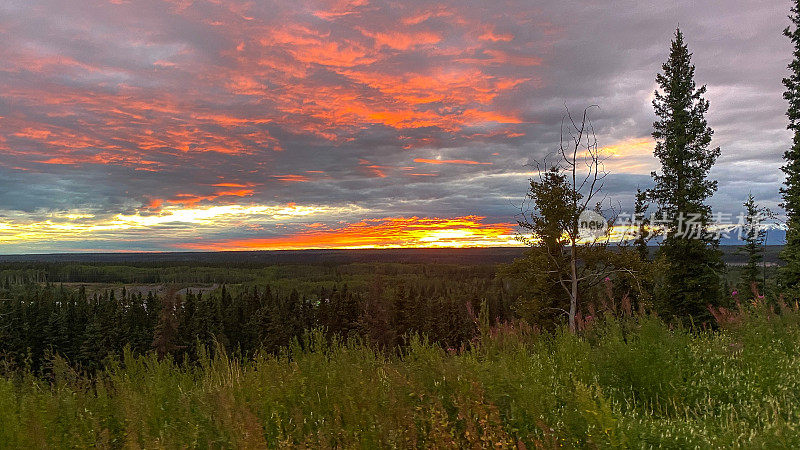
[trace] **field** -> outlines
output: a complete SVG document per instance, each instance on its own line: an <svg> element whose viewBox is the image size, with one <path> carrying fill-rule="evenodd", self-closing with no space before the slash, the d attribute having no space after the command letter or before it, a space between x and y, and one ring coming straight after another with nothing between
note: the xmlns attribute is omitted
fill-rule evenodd
<svg viewBox="0 0 800 450"><path fill-rule="evenodd" d="M694 332L669 328L653 316L600 321L579 337L568 333L542 334L509 325L485 330L479 338L459 349L447 349L415 338L400 354L382 353L363 343L329 341L314 331L279 355L262 354L243 361L219 351L212 357L201 351L197 365L178 365L170 358L124 355L93 376L79 376L60 358L52 359L50 375L45 379L25 371L13 371L0 380L0 448L126 447L167 448L185 447L255 448L264 447L466 447L547 448L566 447L707 448L731 446L785 448L800 446L800 355L800 314L792 308L777 316L755 308L748 314L739 314L720 332Z"/></svg>
<svg viewBox="0 0 800 450"><path fill-rule="evenodd" d="M186 260L144 262L136 259L63 261L43 256L34 261L6 261L0 268L0 424L0 448L128 447L151 448L213 447L221 448L303 447L307 448L444 447L488 448L627 447L642 448L795 447L800 445L800 310L775 299L716 310L714 320L693 325L668 324L650 311L631 312L618 302L620 293L609 283L603 300L612 306L580 320L580 332L572 335L562 326L530 326L516 318L513 302L520 286L502 276L497 264L515 255L481 251L472 256L485 264L456 264L459 252L405 252L403 264L373 259L381 253L340 252L315 264L308 254L253 254L233 264L222 255L186 255ZM285 258L269 264L263 258Z"/></svg>

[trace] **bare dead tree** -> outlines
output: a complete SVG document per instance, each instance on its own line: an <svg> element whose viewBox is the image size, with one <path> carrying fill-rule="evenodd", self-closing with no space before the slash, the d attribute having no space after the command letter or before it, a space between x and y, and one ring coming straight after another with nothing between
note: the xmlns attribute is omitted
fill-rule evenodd
<svg viewBox="0 0 800 450"><path fill-rule="evenodd" d="M599 283L611 270L610 264L600 261L590 265L585 262L585 254L593 248L607 246L610 241L609 232L614 219L606 219L602 216L600 207L605 199L602 194L606 173L594 129L588 117L590 109L598 107L594 105L584 109L581 119L576 121L565 105L566 113L562 119L560 145L556 154L557 160L554 165L535 164L539 180L531 180L531 189L528 195L537 210L527 215L523 212L519 225L531 232L532 238L526 242L530 245L543 247L549 259L550 272L556 283L562 287L569 299L569 309L556 308L567 316L570 330L575 332L580 292L579 285L590 286ZM595 233L586 234L586 220L603 220L603 226L595 227Z"/></svg>

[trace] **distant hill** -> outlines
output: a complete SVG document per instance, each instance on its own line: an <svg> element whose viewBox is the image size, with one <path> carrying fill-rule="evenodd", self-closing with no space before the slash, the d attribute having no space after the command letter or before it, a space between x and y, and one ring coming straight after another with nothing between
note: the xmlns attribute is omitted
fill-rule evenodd
<svg viewBox="0 0 800 450"><path fill-rule="evenodd" d="M747 260L747 256L741 252L742 246L737 246L721 245L720 249L723 253L723 258L726 263L731 264L745 264ZM775 264L780 264L779 253L783 249L783 245L767 245L765 251L765 262Z"/></svg>
<svg viewBox="0 0 800 450"><path fill-rule="evenodd" d="M519 247L497 247L499 248L431 249L370 249L348 250L302 250L268 251L212 252L119 253L75 253L53 254L11 255L0 255L0 262L34 262L57 263L69 262L88 263L154 263L179 262L205 264L334 264L361 263L432 263L473 265L507 263L524 254L525 248Z"/></svg>
<svg viewBox="0 0 800 450"><path fill-rule="evenodd" d="M511 262L525 253L525 247L497 247L496 248L432 249L372 249L350 250L301 250L277 251L211 252L120 253L74 253L54 254L0 255L0 263L26 262L59 263L72 262L81 263L131 264L178 263L194 263L203 265L254 264L268 265L277 264L337 264L360 263L428 263L474 265L491 265ZM721 245L725 262L737 264L745 262L746 258L736 245ZM781 245L769 245L766 249L766 262L777 263Z"/></svg>

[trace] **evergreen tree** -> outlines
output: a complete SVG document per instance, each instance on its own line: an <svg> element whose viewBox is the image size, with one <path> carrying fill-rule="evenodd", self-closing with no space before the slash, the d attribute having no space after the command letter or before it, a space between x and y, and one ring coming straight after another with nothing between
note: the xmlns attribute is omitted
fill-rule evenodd
<svg viewBox="0 0 800 450"><path fill-rule="evenodd" d="M704 202L716 191L717 183L707 178L708 173L720 153L719 148L709 148L713 132L704 117L710 105L704 98L706 87L696 87L694 79L695 66L691 64L691 56L682 33L678 28L672 42L670 56L656 80L662 92L656 91L653 105L659 120L655 122L653 136L656 141L655 156L661 161L662 169L660 174L652 173L655 183L649 195L658 207L657 215L666 229L666 235L657 255L663 267L656 293L657 299L666 315L702 317L707 315L706 305L717 303L720 297L720 281L718 273L723 268L717 240L709 233L711 210Z"/></svg>
<svg viewBox="0 0 800 450"><path fill-rule="evenodd" d="M178 332L178 340L187 350L190 355L195 355L197 351L196 345L197 341L197 332L196 327L197 319L196 314L197 306L197 298L192 291L188 289L179 315ZM202 291L199 295L202 296Z"/></svg>
<svg viewBox="0 0 800 450"><path fill-rule="evenodd" d="M126 319L130 333L126 340L128 341L131 348L136 354L143 354L149 349L153 332L151 325L148 321L144 301L140 292L132 296L130 306L127 312Z"/></svg>
<svg viewBox="0 0 800 450"><path fill-rule="evenodd" d="M634 223L637 227L636 234L636 238L634 242L638 255L642 261L647 261L650 257L648 242L651 238L651 234L648 228L650 224L650 220L644 216L649 206L646 202L647 198L647 192L638 188L635 199L634 214Z"/></svg>
<svg viewBox="0 0 800 450"><path fill-rule="evenodd" d="M383 349L392 348L395 344L397 339L395 321L395 313L393 309L394 303L388 299L384 282L379 276L373 283L364 302L364 307L360 319L360 323L363 334L375 345Z"/></svg>
<svg viewBox="0 0 800 450"><path fill-rule="evenodd" d="M794 133L792 146L784 154L785 165L781 168L786 177L784 185L781 190L783 201L782 206L786 212L787 219L786 244L780 256L786 263L781 269L781 278L785 287L791 289L797 289L800 284L800 0L796 0L790 16L793 25L784 29L784 35L788 37L794 46L793 59L789 66L790 76L782 80L786 88L784 97L789 103L787 114L789 121L788 129Z"/></svg>
<svg viewBox="0 0 800 450"><path fill-rule="evenodd" d="M518 221L520 227L529 230L535 239L528 243L531 247L525 258L515 261L509 268L508 275L523 275L527 289L517 304L517 312L530 323L545 324L557 324L561 322L562 314L568 314L573 298L570 288L570 258L571 252L569 235L564 230L573 230L572 224L577 221L580 212L573 206L581 194L571 189L567 175L560 167L553 167L540 175L538 179L531 179L528 196L537 210L530 218Z"/></svg>
<svg viewBox="0 0 800 450"><path fill-rule="evenodd" d="M766 215L767 211L756 204L753 195L750 194L747 201L743 204L746 210L746 215L742 221L742 238L745 243L740 251L747 255L747 264L744 269L740 281L739 291L751 298L761 292L763 292L763 279L760 273L760 266L764 258L764 248L765 232L761 227L762 220Z"/></svg>
<svg viewBox="0 0 800 450"><path fill-rule="evenodd" d="M159 317L157 324L155 325L152 346L158 356L162 358L173 353L179 347L176 343L179 321L178 323L177 313L181 308L181 299L176 294L175 290L171 289L166 294L163 300Z"/></svg>

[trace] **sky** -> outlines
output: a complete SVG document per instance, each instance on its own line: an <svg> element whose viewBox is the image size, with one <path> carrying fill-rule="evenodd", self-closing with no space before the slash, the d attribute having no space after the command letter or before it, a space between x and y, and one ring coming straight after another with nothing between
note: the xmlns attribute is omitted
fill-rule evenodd
<svg viewBox="0 0 800 450"><path fill-rule="evenodd" d="M327 0L263 1L215 0L3 0L0 11L0 253L135 251L201 251L316 248L438 247L516 245L516 223L535 164L557 150L565 107L574 113L596 104L590 115L609 173L603 191L610 201L629 211L636 187L647 188L659 163L652 156L653 91L676 27L680 27L693 54L698 85L708 85L709 123L722 153L710 176L720 182L711 207L735 216L751 191L760 203L778 212L781 156L791 142L782 94L792 47L781 31L788 25L789 0L717 0L439 1Z"/></svg>

